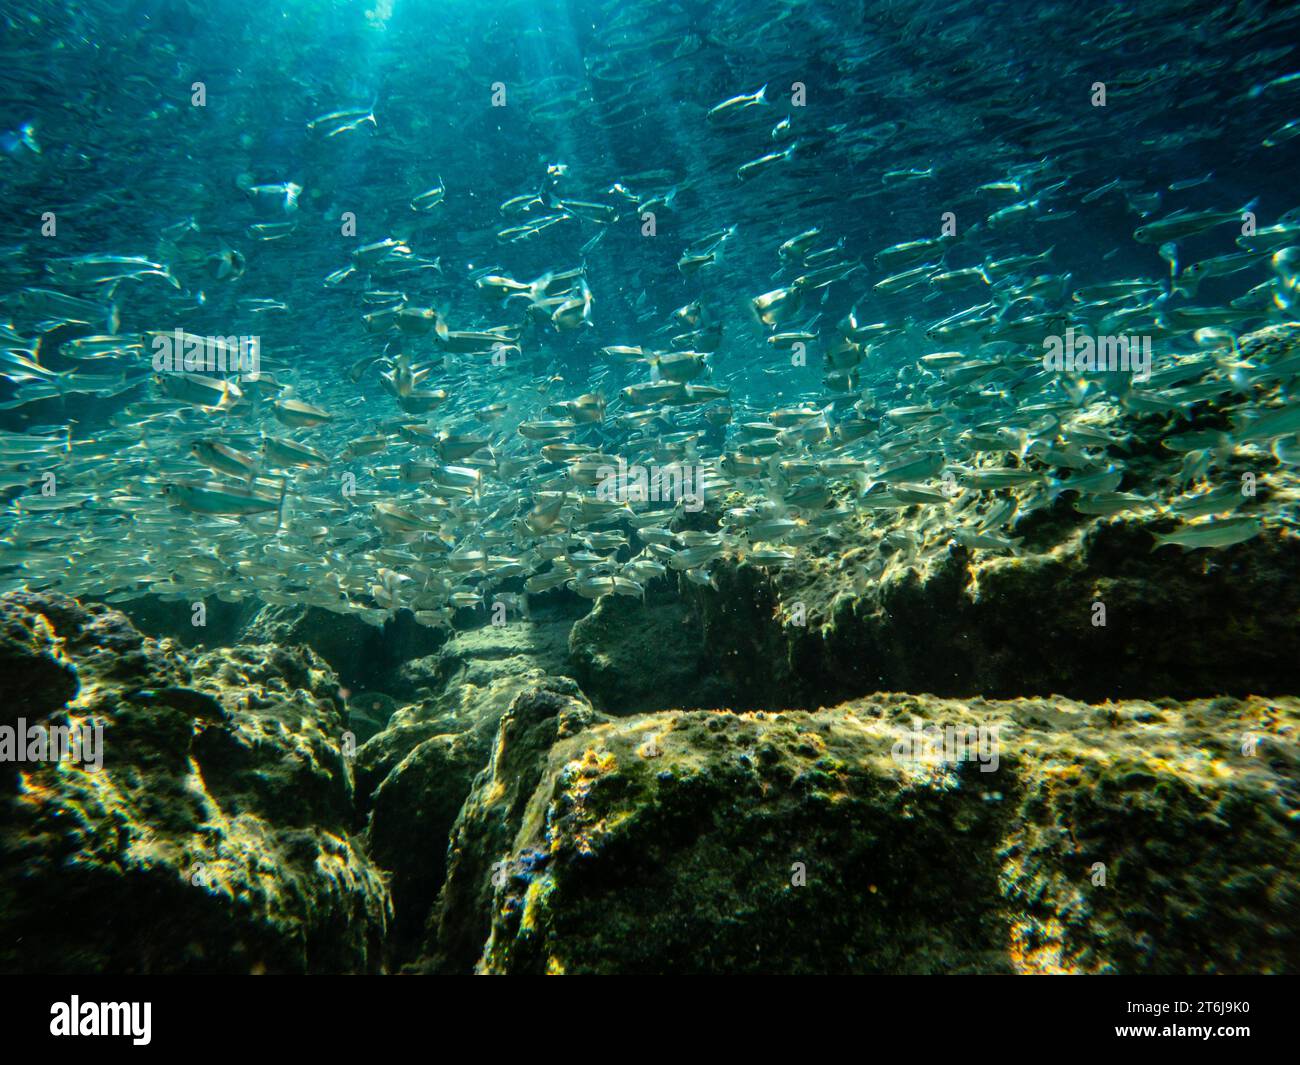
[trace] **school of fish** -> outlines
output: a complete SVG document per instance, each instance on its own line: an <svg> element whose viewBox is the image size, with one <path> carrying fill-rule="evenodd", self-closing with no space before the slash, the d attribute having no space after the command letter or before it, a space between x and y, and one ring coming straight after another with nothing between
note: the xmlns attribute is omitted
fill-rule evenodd
<svg viewBox="0 0 1300 1065"><path fill-rule="evenodd" d="M140 597L313 606L382 624L403 608L426 626L562 589L592 600L681 583L709 586L724 556L779 570L843 548L831 535L882 512L907 513L911 528L856 552L852 580L878 580L890 555L932 543L1015 554L1017 521L1063 500L1084 517L1150 513L1178 519L1152 546L1221 550L1295 518L1217 478L1236 448L1256 448L1281 468L1300 463L1300 356L1242 351L1241 335L1295 318L1300 300L1300 205L1285 202L1300 136L1300 9L1254 3L1207 5L1191 26L1172 2L1080 12L1058 4L721 2L716 4L499 4L453 25L382 2L327 34L261 8L213 27L199 4L142 5L157 17L116 44L94 33L108 7L47 5L5 15L0 306L0 590L51 589L115 603ZM1146 338L1150 373L1049 368L1044 344L1062 337ZM1156 434L1182 467L1173 500L1132 492L1124 457L1134 434ZM538 26L577 8L572 54L546 52ZM692 491L649 491L635 471L686 477ZM609 470L633 470L631 489L609 493ZM220 355L222 363L184 362L184 352Z"/></svg>

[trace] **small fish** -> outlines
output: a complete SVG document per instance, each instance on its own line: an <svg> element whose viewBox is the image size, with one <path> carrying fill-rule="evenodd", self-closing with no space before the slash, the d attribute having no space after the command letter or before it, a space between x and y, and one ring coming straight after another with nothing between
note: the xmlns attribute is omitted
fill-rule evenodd
<svg viewBox="0 0 1300 1065"><path fill-rule="evenodd" d="M413 197L410 202L411 210L422 213L427 213L435 209L444 202L446 193L445 184L440 176L437 185Z"/></svg>
<svg viewBox="0 0 1300 1065"><path fill-rule="evenodd" d="M1170 534L1156 534L1152 552L1168 545L1180 546L1185 551L1206 548L1221 548L1245 542L1257 536L1263 530L1259 519L1248 517L1203 522L1184 525Z"/></svg>
<svg viewBox="0 0 1300 1065"><path fill-rule="evenodd" d="M293 428L303 428L317 426L333 420L333 414L307 403L292 399L282 399L275 402L273 409L276 418L284 424Z"/></svg>
<svg viewBox="0 0 1300 1065"><path fill-rule="evenodd" d="M767 84L754 93L738 95L722 102L709 109L706 116L711 121L730 117L751 107L764 105L768 103L766 95Z"/></svg>
<svg viewBox="0 0 1300 1065"><path fill-rule="evenodd" d="M1244 215L1254 210L1258 200L1253 200L1234 211L1219 211L1181 212L1139 227L1133 233L1133 238L1141 243L1157 245L1191 236L1230 222L1241 222Z"/></svg>
<svg viewBox="0 0 1300 1065"><path fill-rule="evenodd" d="M737 179L743 182L749 180L765 169L777 163L789 160L799 148L799 142L796 141L782 151L770 153L741 165L736 172Z"/></svg>

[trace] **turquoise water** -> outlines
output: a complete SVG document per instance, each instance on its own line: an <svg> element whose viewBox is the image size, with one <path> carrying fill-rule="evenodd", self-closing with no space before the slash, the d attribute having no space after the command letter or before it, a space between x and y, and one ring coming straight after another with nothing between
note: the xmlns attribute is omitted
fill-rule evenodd
<svg viewBox="0 0 1300 1065"><path fill-rule="evenodd" d="M431 628L481 623L499 596L513 610L525 595L638 596L666 581L710 585L714 560L737 552L775 570L841 551L823 537L865 511L975 498L988 503L916 534L999 554L1016 550L1015 522L1054 503L1067 479L1104 514L1125 508L1126 459L1114 438L1077 428L1094 413L1155 418L1139 435L1171 432L1208 410L1218 422L1181 447L1187 491L1212 490L1226 445L1249 442L1295 463L1297 417L1284 396L1290 374L1241 356L1238 336L1287 318L1296 284L1294 9L1255 4L1205 6L940 3L392 4L44 4L5 11L0 302L7 315L3 395L6 588L48 588L121 603L149 593L174 602L310 604L380 624L406 609ZM1226 547L1259 531L1211 505L1190 546ZM1264 388L1281 386L1273 421L1257 426ZM980 477L987 461L1017 473Z"/></svg>

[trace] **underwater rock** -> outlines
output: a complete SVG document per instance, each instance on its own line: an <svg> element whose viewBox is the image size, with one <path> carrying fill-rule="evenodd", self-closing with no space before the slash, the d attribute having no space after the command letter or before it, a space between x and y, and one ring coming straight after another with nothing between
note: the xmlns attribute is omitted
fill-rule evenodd
<svg viewBox="0 0 1300 1065"><path fill-rule="evenodd" d="M483 767L500 719L517 695L541 682L564 665L568 624L488 626L456 633L439 651L404 664L395 683L398 690L416 692L410 701L392 712L385 728L359 750L356 766L359 802L362 813L368 812L368 797L393 769L418 746L433 736L470 734L466 749L482 752L474 771Z"/></svg>
<svg viewBox="0 0 1300 1065"><path fill-rule="evenodd" d="M432 696L452 699L440 712L457 713L453 708L458 699L455 692L463 684L482 690L500 680L515 680L526 675L564 674L567 665L569 621L538 620L531 621L512 620L504 625L486 625L456 632L434 653L403 662L398 671L397 689L418 699Z"/></svg>
<svg viewBox="0 0 1300 1065"><path fill-rule="evenodd" d="M446 872L449 835L479 771L487 765L500 720L520 694L548 681L549 671L563 669L566 660L568 622L515 623L457 632L437 653L404 664L397 683L400 690L416 690L420 697L395 711L386 728L362 746L355 761L359 811L370 816L366 836L373 859L389 874L395 918L388 946L395 965L412 958Z"/></svg>
<svg viewBox="0 0 1300 1065"><path fill-rule="evenodd" d="M368 853L387 874L395 915L386 944L389 959L395 966L410 959L418 946L423 929L446 875L449 834L479 772L489 757L488 743L474 730L432 736L419 743L387 773L369 799L370 819L366 835Z"/></svg>
<svg viewBox="0 0 1300 1065"><path fill-rule="evenodd" d="M79 683L76 670L65 655L57 631L41 608L42 604L36 596L14 593L0 598L0 673L5 683L5 697L0 708L0 724L11 725L20 717L42 718L60 708L77 694Z"/></svg>
<svg viewBox="0 0 1300 1065"><path fill-rule="evenodd" d="M487 768L476 778L472 792L459 812L451 833L446 881L428 925L424 956L415 968L419 971L466 972L474 966L490 928L494 881L504 870L499 864L510 851L525 806L542 776L548 751L556 740L574 733L603 718L594 711L573 682L566 678L547 678L516 697L501 720Z"/></svg>
<svg viewBox="0 0 1300 1065"><path fill-rule="evenodd" d="M383 879L351 837L353 811L350 769L340 744L343 722L332 671L309 650L242 646L192 656L172 642L141 637L118 612L58 597L46 612L82 682L80 692L50 722L100 729L100 767L63 760L20 764L17 787L0 798L0 970L8 972L297 972L378 970L391 906ZM19 600L25 610L39 609L39 596Z"/></svg>
<svg viewBox="0 0 1300 1065"><path fill-rule="evenodd" d="M1267 522L1251 540L1222 548L1185 551L1154 539L1179 525L1172 513L1086 518L1063 499L1022 519L1014 531L1024 539L1018 554L973 550L942 538L929 541L869 580L853 572L854 537L845 540L839 556L809 559L809 564L772 571L735 558L720 559L711 570L718 588L689 588L712 668L727 694L714 703L756 708L813 706L884 690L1006 698L1057 693L1084 700L1296 693L1300 685L1300 536L1290 522ZM1258 493L1237 498L1242 516L1260 499L1300 501L1300 475L1264 451L1239 448L1224 470L1219 487L1241 485ZM1178 455L1161 448L1157 441L1130 459L1132 486L1166 508L1178 493ZM911 509L866 514L856 538L910 536Z"/></svg>
<svg viewBox="0 0 1300 1065"><path fill-rule="evenodd" d="M572 674L596 705L609 713L641 713L681 705L714 706L726 703L728 692L709 663L712 657L705 647L699 615L677 597L648 603L629 598L609 596L599 599L587 615L574 623L568 642Z"/></svg>
<svg viewBox="0 0 1300 1065"><path fill-rule="evenodd" d="M924 573L909 572L875 586L859 597L840 596L794 574L771 576L753 566L723 564L716 573L721 591L697 591L707 645L736 705L801 707L881 690L1003 697L1060 693L1087 700L1295 692L1300 686L1300 538L1284 528L1266 528L1256 539L1211 553L1169 550L1149 555L1150 532L1139 522L1114 520L1091 525L1051 552L1014 558L981 558L959 547ZM797 603L806 611L807 625L792 625L786 617Z"/></svg>
<svg viewBox="0 0 1300 1065"><path fill-rule="evenodd" d="M774 570L728 555L712 565L717 590L697 585L684 589L699 618L708 663L727 693L713 704L755 708L815 706L884 690L998 697L1061 694L1082 700L1300 693L1300 538L1293 513L1300 502L1300 471L1262 435L1254 440L1213 405L1201 403L1169 416L1134 414L1118 405L1099 406L1088 424L1095 433L1112 440L1105 459L1124 475L1121 486L1134 506L1113 516L1089 516L1076 510L1077 494L1066 489L1050 502L1045 485L1019 493L970 492L941 506L868 509L826 535L831 548L802 553L798 564ZM1240 353L1260 375L1254 387L1260 405L1275 412L1289 402L1287 388L1259 369L1300 355L1300 325L1281 322L1240 338ZM1162 544L1157 538L1207 515L1263 519L1257 536L1231 546L1193 550ZM952 508L1012 507L1004 551L963 546L950 536ZM1210 472L1188 461L1195 444Z"/></svg>
<svg viewBox="0 0 1300 1065"><path fill-rule="evenodd" d="M825 711L776 713L672 712L597 721L568 737L523 697L502 722L501 747L458 822L433 968L474 965L474 932L490 923L490 935L478 941L477 970L491 973L713 972L1004 973L1205 973L1293 971L1300 963L1300 898L1291 873L1300 861L1299 699L1087 704L1067 700L959 701L884 694Z"/></svg>
<svg viewBox="0 0 1300 1065"><path fill-rule="evenodd" d="M393 676L404 661L434 652L448 639L445 631L420 625L409 611L400 611L382 627L369 624L357 615L335 613L316 607L266 606L256 615L240 637L241 642L307 646L328 663L346 687L359 690L371 688L386 692Z"/></svg>
<svg viewBox="0 0 1300 1065"><path fill-rule="evenodd" d="M347 692L345 700L347 713L347 728L352 733L357 745L363 744L384 729L399 704L394 698L382 692L366 691L362 692ZM345 693L347 689L341 689L340 694Z"/></svg>
<svg viewBox="0 0 1300 1065"><path fill-rule="evenodd" d="M144 595L129 600L112 602L112 606L126 616L137 630L145 635L161 638L165 636L186 647L214 647L227 646L240 642L241 634L263 606L254 598L232 603L213 596L195 600L170 598L164 599L155 595ZM194 602L203 602L202 624L195 625Z"/></svg>

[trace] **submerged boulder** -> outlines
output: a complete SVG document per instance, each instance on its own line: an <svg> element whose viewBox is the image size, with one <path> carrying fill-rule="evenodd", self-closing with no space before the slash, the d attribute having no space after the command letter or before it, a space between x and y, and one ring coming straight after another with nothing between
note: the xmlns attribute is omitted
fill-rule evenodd
<svg viewBox="0 0 1300 1065"><path fill-rule="evenodd" d="M504 879L507 859L526 805L543 775L547 753L557 739L573 734L601 718L568 678L547 678L517 696L500 722L488 765L478 777L451 830L447 876L430 921L420 971L465 972L472 968L492 925L491 909L496 885Z"/></svg>
<svg viewBox="0 0 1300 1065"><path fill-rule="evenodd" d="M607 720L578 709L565 728L551 706L575 707L568 697L551 695L536 703L523 696L502 722L496 753L458 820L451 864L426 967L499 973L705 972L949 973L954 972L1192 973L1293 971L1300 963L1300 895L1292 872L1300 866L1299 701L1291 698L1089 705L1068 700L959 701L898 695L878 696L811 713L668 712Z"/></svg>
<svg viewBox="0 0 1300 1065"><path fill-rule="evenodd" d="M355 614L334 612L313 606L264 606L254 617L238 638L245 643L275 643L285 646L306 645L329 664L344 685L350 688L387 690L393 676L402 664L411 658L432 653L447 640L445 630L418 624L410 611L399 611L382 626L371 624Z"/></svg>
<svg viewBox="0 0 1300 1065"><path fill-rule="evenodd" d="M341 742L343 723L333 672L309 650L246 645L193 656L170 641L141 637L117 611L58 598L45 608L82 685L70 702L58 674L46 690L66 702L47 722L96 735L94 759L30 762L19 766L13 785L0 792L0 969L9 972L311 972L364 971L378 969L391 906L382 877L350 835L353 818L351 772ZM30 595L21 601L25 610L42 609Z"/></svg>
<svg viewBox="0 0 1300 1065"><path fill-rule="evenodd" d="M919 441L899 457L928 455L937 462L925 503L880 502L880 485L835 483L832 502L800 510L784 544L791 558L766 559L740 541L710 566L714 588L696 582L681 589L698 616L704 651L726 694L712 704L752 708L809 707L887 690L1005 698L1058 693L1082 700L1300 694L1300 538L1295 514L1300 501L1300 472L1284 415L1293 403L1286 369L1300 354L1300 323L1279 323L1240 338L1236 352L1244 376L1218 379L1225 392L1248 388L1259 416L1279 431L1252 431L1249 417L1229 416L1214 402L1163 403L1138 390L1091 404L1063 430L1053 418L1006 435L997 446ZM723 506L770 506L770 501L737 493ZM1105 492L1087 477L1115 477ZM974 480L975 474L1004 475L1005 482Z"/></svg>
<svg viewBox="0 0 1300 1065"><path fill-rule="evenodd" d="M717 701L750 708L811 706L884 690L1002 698L1059 693L1083 700L1300 693L1300 533L1287 521L1269 521L1249 540L1219 548L1192 550L1161 544L1157 538L1180 525L1164 515L1120 515L1085 520L1060 498L1051 507L1032 513L1016 527L1024 537L1015 553L973 549L953 542L933 520L922 542L916 506L884 518L878 513L861 516L861 526L828 554L812 552L797 565L774 571L733 557L715 563L716 589L695 586L686 591L699 616L704 645L727 696ZM866 544L891 537L911 543L911 554L892 554L877 575L867 580L856 566ZM1261 493L1300 501L1300 475L1276 467L1258 485ZM1156 497L1171 498L1169 460L1160 460L1142 483ZM1241 497L1243 516L1254 514L1252 499ZM1232 486L1243 471L1234 468L1223 480Z"/></svg>
<svg viewBox="0 0 1300 1065"><path fill-rule="evenodd" d="M18 593L0 598L0 675L5 678L5 697L0 708L0 724L11 725L25 715L38 720L59 709L78 692L79 682L75 667L64 652L62 639L56 626L72 601L58 596L59 605L48 606L36 597L25 593ZM56 616L53 624L46 613Z"/></svg>
<svg viewBox="0 0 1300 1065"><path fill-rule="evenodd" d="M708 646L733 702L746 707L815 705L881 690L1003 697L1060 693L1086 700L1292 693L1300 688L1300 537L1286 527L1268 527L1254 540L1216 551L1150 553L1151 532L1142 522L1115 520L1088 525L1048 551L1014 557L976 556L962 547L947 549L922 570L897 572L859 595L813 573L771 574L742 562L718 567L719 591L694 590ZM799 611L805 623L790 620Z"/></svg>
<svg viewBox="0 0 1300 1065"><path fill-rule="evenodd" d="M17 763L0 783L0 966L8 972L439 972L1268 973L1300 968L1300 699L1289 696L1087 703L1057 696L995 700L880 694L813 711L668 710L611 716L596 710L574 681L544 673L566 657L557 633L466 633L427 666L424 690L353 756L335 674L306 647L240 646L201 654L139 635L116 610L27 594L0 600L15 639L39 664L19 667L49 727L101 727L100 766L59 761Z"/></svg>
<svg viewBox="0 0 1300 1065"><path fill-rule="evenodd" d="M397 965L413 957L446 874L450 834L477 775L488 763L499 722L520 694L549 683L572 687L572 682L550 680L549 671L564 668L569 623L515 621L505 625L487 625L455 634L438 652L404 664L396 687L418 694L393 714L386 728L360 748L356 762L359 810L366 818L366 837L373 860L388 873L396 916L388 943L389 958Z"/></svg>
<svg viewBox="0 0 1300 1065"><path fill-rule="evenodd" d="M569 638L570 671L596 705L613 713L637 713L677 706L714 706L726 701L726 689L717 676L703 638L703 630L697 613L676 596L648 602L617 596L599 598L587 615L574 623Z"/></svg>

